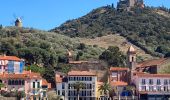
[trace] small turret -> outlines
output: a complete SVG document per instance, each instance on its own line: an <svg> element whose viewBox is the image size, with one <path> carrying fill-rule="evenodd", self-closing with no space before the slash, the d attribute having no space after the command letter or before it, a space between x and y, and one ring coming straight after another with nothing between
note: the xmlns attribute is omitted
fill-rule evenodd
<svg viewBox="0 0 170 100"><path fill-rule="evenodd" d="M17 18L15 22L15 26L18 27L22 27L22 22L21 18Z"/></svg>

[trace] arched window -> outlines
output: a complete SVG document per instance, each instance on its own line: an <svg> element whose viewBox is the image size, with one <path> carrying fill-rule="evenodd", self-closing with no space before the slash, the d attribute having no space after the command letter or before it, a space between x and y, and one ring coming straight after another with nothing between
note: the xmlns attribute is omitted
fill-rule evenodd
<svg viewBox="0 0 170 100"><path fill-rule="evenodd" d="M134 57L132 57L132 62L134 62Z"/></svg>

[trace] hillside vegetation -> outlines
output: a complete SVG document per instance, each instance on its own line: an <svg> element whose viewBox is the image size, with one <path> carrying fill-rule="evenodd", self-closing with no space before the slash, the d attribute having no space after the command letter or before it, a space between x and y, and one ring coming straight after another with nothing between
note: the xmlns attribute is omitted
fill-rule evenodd
<svg viewBox="0 0 170 100"><path fill-rule="evenodd" d="M42 66L51 66L55 67L58 62L58 58L62 59L66 56L67 50L70 50L74 52L73 56L77 56L77 54L81 52L81 57L78 58L78 60L81 59L89 59L87 58L97 59L104 49L96 47L85 45L78 42L78 40L74 39L72 39L69 37L51 32L49 32L38 30L33 29L25 28L7 27L9 28L1 28L0 31L0 53L2 54L19 56L20 57L26 59L26 63L29 64L34 64ZM83 47L80 46L84 45L83 46Z"/></svg>
<svg viewBox="0 0 170 100"><path fill-rule="evenodd" d="M80 18L72 20L70 20L60 26L53 29L51 31L66 35L72 37L79 37L92 38L104 36L109 34L113 34L117 33L124 37L130 42L141 48L146 52L154 56L160 56L167 55L167 57L170 50L170 19L168 16L167 18L168 13L167 11L166 15L162 15L158 9L149 7L145 7L144 9L137 8L133 8L131 12L120 12L113 8L109 6L105 7L103 7L96 9L92 11L88 14Z"/></svg>

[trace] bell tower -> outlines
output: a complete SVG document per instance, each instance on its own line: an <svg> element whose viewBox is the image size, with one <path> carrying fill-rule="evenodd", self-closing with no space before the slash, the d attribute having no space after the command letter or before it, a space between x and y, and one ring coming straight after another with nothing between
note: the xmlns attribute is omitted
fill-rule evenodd
<svg viewBox="0 0 170 100"><path fill-rule="evenodd" d="M136 52L135 48L131 45L128 50L127 53L127 57L128 63L127 61L128 66L131 70L135 70L136 66Z"/></svg>
<svg viewBox="0 0 170 100"><path fill-rule="evenodd" d="M128 49L127 54L127 65L129 68L129 83L133 83L133 74L135 71L137 63L136 60L136 52L135 48L131 45Z"/></svg>

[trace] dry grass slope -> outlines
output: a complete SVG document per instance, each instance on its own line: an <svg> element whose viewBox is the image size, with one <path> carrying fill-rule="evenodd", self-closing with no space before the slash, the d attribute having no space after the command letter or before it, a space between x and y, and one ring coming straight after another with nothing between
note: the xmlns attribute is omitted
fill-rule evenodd
<svg viewBox="0 0 170 100"><path fill-rule="evenodd" d="M117 34L112 34L114 35L110 35L99 37L92 39L83 38L79 38L79 41L88 45L98 45L100 47L106 48L106 49L110 46L118 46L122 52L123 51L125 54L127 51L129 46L132 45L136 48L137 52L137 55L142 57L142 58L146 60L147 59L152 59L153 57L151 55L147 54L142 50L129 42L123 37Z"/></svg>

